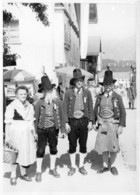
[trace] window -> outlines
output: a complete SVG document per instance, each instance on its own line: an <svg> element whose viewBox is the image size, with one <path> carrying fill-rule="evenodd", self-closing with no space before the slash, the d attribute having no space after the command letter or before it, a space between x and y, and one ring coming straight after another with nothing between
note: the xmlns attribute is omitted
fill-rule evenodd
<svg viewBox="0 0 140 195"><path fill-rule="evenodd" d="M65 36L64 41L64 45L67 50L70 50L71 48L71 28L69 22L67 22L69 21L65 22L64 26Z"/></svg>
<svg viewBox="0 0 140 195"><path fill-rule="evenodd" d="M97 4L90 4L89 7L89 22L92 23L97 23L98 22L97 15Z"/></svg>
<svg viewBox="0 0 140 195"><path fill-rule="evenodd" d="M7 25L4 26L4 30L6 33L7 42L10 43L19 43L19 20L14 20L12 21Z"/></svg>

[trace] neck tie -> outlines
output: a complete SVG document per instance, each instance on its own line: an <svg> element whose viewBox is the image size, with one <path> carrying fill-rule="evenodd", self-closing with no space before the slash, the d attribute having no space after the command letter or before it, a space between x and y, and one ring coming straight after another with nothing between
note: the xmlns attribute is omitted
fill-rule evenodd
<svg viewBox="0 0 140 195"><path fill-rule="evenodd" d="M80 94L80 91L82 90L78 89L77 92L77 94Z"/></svg>

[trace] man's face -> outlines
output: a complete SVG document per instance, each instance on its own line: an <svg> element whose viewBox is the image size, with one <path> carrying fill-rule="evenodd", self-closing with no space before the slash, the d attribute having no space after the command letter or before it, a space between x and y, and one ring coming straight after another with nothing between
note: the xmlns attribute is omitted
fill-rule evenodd
<svg viewBox="0 0 140 195"><path fill-rule="evenodd" d="M79 89L83 86L83 79L81 77L80 79L76 79L75 83L75 87Z"/></svg>
<svg viewBox="0 0 140 195"><path fill-rule="evenodd" d="M114 86L113 82L112 84L105 84L104 86L105 92L109 93L109 92L113 90Z"/></svg>
<svg viewBox="0 0 140 195"><path fill-rule="evenodd" d="M97 86L96 85L95 81L93 81L92 84L93 87Z"/></svg>

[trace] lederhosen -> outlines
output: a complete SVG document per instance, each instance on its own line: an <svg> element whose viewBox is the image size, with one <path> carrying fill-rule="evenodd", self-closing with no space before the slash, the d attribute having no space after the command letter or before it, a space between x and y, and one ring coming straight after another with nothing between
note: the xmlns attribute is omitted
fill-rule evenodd
<svg viewBox="0 0 140 195"><path fill-rule="evenodd" d="M50 153L51 155L55 155L57 152L57 144L58 132L55 127L55 125L53 113L53 102L50 104L45 103L47 104L45 104L46 110L45 117L44 126L43 128L38 130L38 142L37 157L41 157L40 158L44 156L45 152L45 148L48 143L50 148Z"/></svg>
<svg viewBox="0 0 140 195"><path fill-rule="evenodd" d="M71 132L68 134L69 144L69 153L75 153L76 151L77 143L78 138L79 140L79 144L80 148L79 148L81 153L86 153L87 149L86 145L87 143L88 131L87 127L88 123L88 118L86 117L84 117L84 107L83 96L83 92L79 93L75 93L76 97L76 99L74 109L74 113L73 118L69 118L69 124L71 128Z"/></svg>
<svg viewBox="0 0 140 195"><path fill-rule="evenodd" d="M118 125L119 121L114 119L113 105L112 102L112 96L107 97L103 96L102 97L99 107L98 114L98 119L99 129L96 140L95 147L95 151L96 151L100 154L107 151L112 152L117 152L120 150L119 145L117 132L118 128Z"/></svg>

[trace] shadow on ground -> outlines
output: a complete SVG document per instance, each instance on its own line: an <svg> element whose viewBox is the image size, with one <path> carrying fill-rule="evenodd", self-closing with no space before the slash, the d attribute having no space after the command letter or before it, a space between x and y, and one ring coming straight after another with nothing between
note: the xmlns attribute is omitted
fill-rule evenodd
<svg viewBox="0 0 140 195"><path fill-rule="evenodd" d="M85 159L85 163L90 163L91 165L91 169L98 170L102 168L103 166L102 158L100 154L99 156L98 154L95 150L91 150L87 155ZM69 167L71 166L69 153L65 153L60 156L60 158L57 158L56 161L56 166L58 166L62 168L65 166ZM48 153L47 155L45 155L43 160L42 167L42 172L45 172L48 168L49 170L50 164L50 157ZM29 176L30 177L35 177L36 171L36 162L33 164L28 168L27 169L27 173ZM76 154L76 166L79 167L79 154ZM6 172L5 174L4 172L4 177L6 178L10 178L10 172ZM17 171L17 177L20 177L20 169L18 164Z"/></svg>

